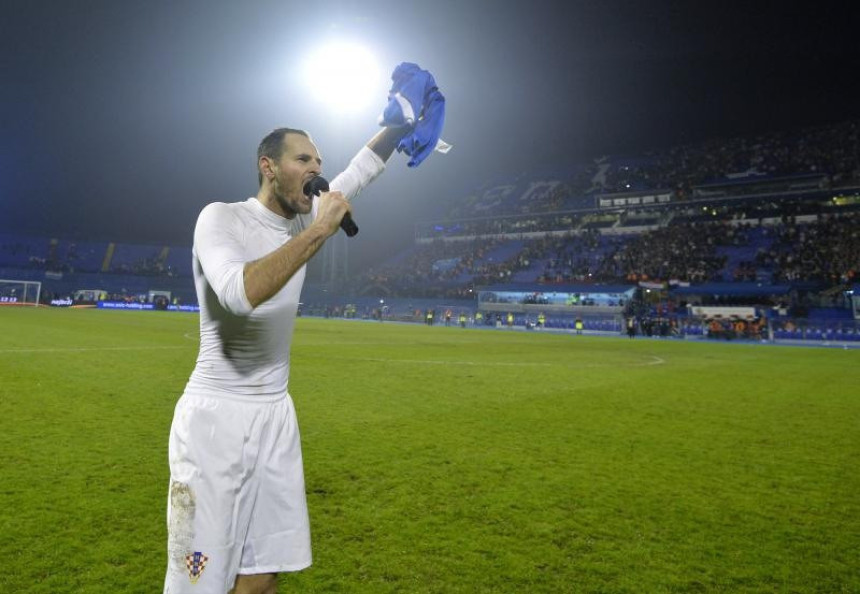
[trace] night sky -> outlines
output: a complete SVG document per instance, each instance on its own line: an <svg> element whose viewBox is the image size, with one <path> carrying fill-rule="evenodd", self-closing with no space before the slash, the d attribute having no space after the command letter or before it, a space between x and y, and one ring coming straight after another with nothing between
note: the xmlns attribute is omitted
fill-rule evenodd
<svg viewBox="0 0 860 594"><path fill-rule="evenodd" d="M198 210L211 201L238 201L256 193L255 151L260 138L277 126L309 129L325 160L325 173L332 178L375 131L390 81L386 74L380 82L378 106L353 114L332 113L320 107L297 71L308 50L329 39L344 38L368 45L388 74L400 61L414 61L433 72L448 100L445 139L455 146L448 156L434 155L417 169L407 169L405 156L395 154L384 177L355 202L355 217L363 232L349 244L357 259L377 258L410 241L415 220L440 217L439 198L465 196L486 180L547 166L560 167L608 153L627 153L726 136L797 128L859 118L858 82L860 12L849 3L725 2L632 2L458 1L388 2L372 1L259 2L78 0L35 2L5 1L0 28L0 230L70 238L189 245Z"/></svg>

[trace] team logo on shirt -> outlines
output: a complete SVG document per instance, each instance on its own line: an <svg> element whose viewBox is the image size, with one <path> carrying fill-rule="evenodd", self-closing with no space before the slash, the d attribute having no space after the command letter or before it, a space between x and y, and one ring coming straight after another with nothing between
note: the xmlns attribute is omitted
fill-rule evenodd
<svg viewBox="0 0 860 594"><path fill-rule="evenodd" d="M186 566L188 570L191 583L196 584L202 574L209 559L208 557L200 552L195 552L186 556Z"/></svg>

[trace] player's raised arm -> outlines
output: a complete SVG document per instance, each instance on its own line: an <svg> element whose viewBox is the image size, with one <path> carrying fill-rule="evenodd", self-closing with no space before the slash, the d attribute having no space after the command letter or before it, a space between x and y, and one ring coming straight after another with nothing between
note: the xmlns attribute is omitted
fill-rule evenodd
<svg viewBox="0 0 860 594"><path fill-rule="evenodd" d="M322 246L326 239L338 231L340 222L349 211L348 200L355 196L381 173L400 140L407 131L403 128L384 128L375 134L363 149L352 160L348 168L332 182L332 192L323 192L316 198L318 202L313 223L274 251L245 265L243 277L246 298L251 307L255 308L276 294L289 280ZM309 180L320 174L321 160L315 145L308 137L297 133L285 133L279 151L270 151L270 155L262 154L259 159L260 177L261 184L257 199L270 210L286 218L293 218L297 215L311 213L314 197L305 193L305 186Z"/></svg>
<svg viewBox="0 0 860 594"><path fill-rule="evenodd" d="M389 127L381 130L370 139L366 146L378 156L383 162L387 162L403 137L409 133L409 129L404 127L401 128Z"/></svg>
<svg viewBox="0 0 860 594"><path fill-rule="evenodd" d="M451 147L439 139L444 121L445 101L431 73L411 63L402 63L394 71L387 104L378 121L383 127L351 161L346 170L330 183L331 192L320 192L313 223L274 251L244 266L244 287L248 303L254 308L274 296L320 248L327 238L334 234L350 211L348 202L381 173L395 150L402 151L411 157L408 166L417 167L434 149L445 153ZM316 147L304 131L290 130L279 143L263 141L258 152L258 164L261 183L257 198L269 210L289 219L312 212L314 195L306 190L308 182L321 174L321 160Z"/></svg>

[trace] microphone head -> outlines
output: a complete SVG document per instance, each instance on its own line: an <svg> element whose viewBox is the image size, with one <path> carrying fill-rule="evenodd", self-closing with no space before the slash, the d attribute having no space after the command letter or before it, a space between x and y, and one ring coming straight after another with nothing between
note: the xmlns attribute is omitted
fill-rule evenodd
<svg viewBox="0 0 860 594"><path fill-rule="evenodd" d="M329 192L329 183L322 175L316 176L307 182L303 187L303 191L306 196L317 196L322 192Z"/></svg>

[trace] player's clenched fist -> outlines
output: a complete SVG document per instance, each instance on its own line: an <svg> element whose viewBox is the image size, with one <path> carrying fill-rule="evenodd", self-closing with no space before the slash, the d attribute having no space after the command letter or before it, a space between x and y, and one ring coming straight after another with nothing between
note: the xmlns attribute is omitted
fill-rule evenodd
<svg viewBox="0 0 860 594"><path fill-rule="evenodd" d="M321 192L318 198L319 202L317 215L314 222L324 226L329 236L334 234L338 229L341 221L347 212L351 212L350 204L342 192L339 191Z"/></svg>

